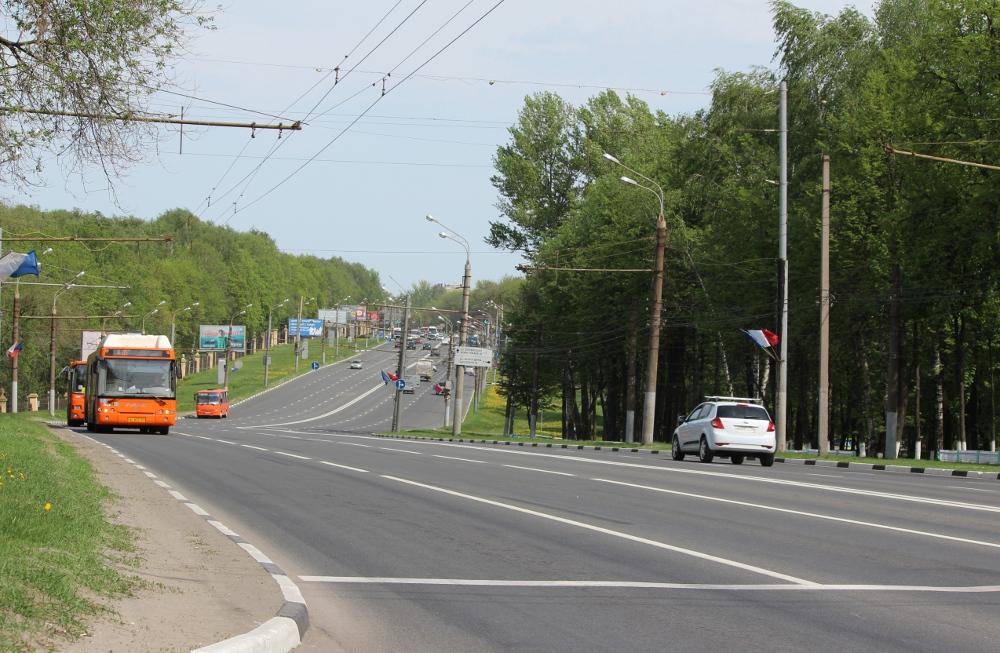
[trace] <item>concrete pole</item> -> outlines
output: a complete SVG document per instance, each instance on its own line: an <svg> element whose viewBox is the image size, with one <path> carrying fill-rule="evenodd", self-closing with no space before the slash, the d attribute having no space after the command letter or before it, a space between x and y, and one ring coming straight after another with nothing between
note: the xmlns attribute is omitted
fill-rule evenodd
<svg viewBox="0 0 1000 653"><path fill-rule="evenodd" d="M788 189L787 166L787 82L782 80L779 87L779 233L778 254L780 297L780 321L779 332L780 338L777 383L775 420L776 424L776 449L783 452L786 448L787 420L787 368L788 346L788 296L787 225L787 193Z"/></svg>
<svg viewBox="0 0 1000 653"><path fill-rule="evenodd" d="M297 374L299 363L301 336L301 324L304 300L304 296L300 295L300 301L297 316L296 330L294 342L294 369Z"/></svg>
<svg viewBox="0 0 1000 653"><path fill-rule="evenodd" d="M455 364L456 382L454 391L455 399L453 411L453 418L452 431L454 437L460 435L464 414L463 403L465 366ZM471 276L471 263L468 252L464 270L463 285L462 319L459 329L459 345L465 346L469 315L469 299Z"/></svg>
<svg viewBox="0 0 1000 653"><path fill-rule="evenodd" d="M270 360L269 362L270 355L272 332L272 324L273 308L270 308L268 314L268 321L267 332L265 336L264 376L263 384L265 388L268 387Z"/></svg>
<svg viewBox="0 0 1000 653"><path fill-rule="evenodd" d="M664 269L664 256L666 232L666 226L662 201L656 229L656 247L650 323L649 349L647 363L647 373L643 412L642 435L642 442L646 445L652 445L654 438L654 427L656 403L656 387L658 372L659 345L662 305L662 296Z"/></svg>
<svg viewBox="0 0 1000 653"><path fill-rule="evenodd" d="M56 353L55 341L56 333L56 296L54 296L51 309L50 342L50 372L49 403L49 414L54 417L55 413L55 375Z"/></svg>
<svg viewBox="0 0 1000 653"><path fill-rule="evenodd" d="M410 296L407 294L403 318L402 331L400 341L400 350L398 358L397 371L397 377L403 380L405 372L405 357L407 336L409 320ZM394 399L392 425L392 432L398 432L399 428L401 396L402 390L396 386L394 393Z"/></svg>
<svg viewBox="0 0 1000 653"><path fill-rule="evenodd" d="M830 276L829 261L830 218L830 156L824 154L822 158L822 171L823 183L822 196L821 251L820 319L819 401L818 414L818 438L819 454L823 456L829 454L829 352Z"/></svg>
<svg viewBox="0 0 1000 653"><path fill-rule="evenodd" d="M11 413L18 413L18 355L12 358L11 375L11 386L12 390L11 399ZM19 280L15 284L14 298L12 316L13 323L12 332L12 343L17 343L19 336L19 319L20 305Z"/></svg>

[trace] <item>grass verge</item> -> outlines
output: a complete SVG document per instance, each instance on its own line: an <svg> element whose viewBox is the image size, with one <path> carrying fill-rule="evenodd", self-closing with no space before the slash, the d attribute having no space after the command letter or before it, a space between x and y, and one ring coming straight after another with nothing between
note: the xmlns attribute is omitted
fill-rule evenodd
<svg viewBox="0 0 1000 653"><path fill-rule="evenodd" d="M103 508L112 493L98 483L92 468L70 445L61 441L44 426L26 416L6 414L0 417L0 560L0 652L53 650L62 639L79 637L85 632L83 618L106 611L100 600L125 595L142 585L141 579L122 571L139 563L133 537L126 527L109 523Z"/></svg>
<svg viewBox="0 0 1000 653"><path fill-rule="evenodd" d="M269 372L268 385L273 386L295 376L311 372L312 361L322 363L322 349L319 343L312 343L309 349L309 358L299 360L298 370L296 373L293 344L277 345L271 349L272 364ZM231 371L229 379L229 396L231 404L264 390L263 351L239 358L242 364L241 369ZM177 397L177 409L179 414L194 413L194 395L198 390L218 388L222 385L218 381L216 368L188 376L178 382ZM353 344L341 343L338 358L336 349L329 345L326 350L327 365L353 358L356 354ZM373 348L379 343L373 339L369 341ZM364 341L360 340L358 344L363 347Z"/></svg>

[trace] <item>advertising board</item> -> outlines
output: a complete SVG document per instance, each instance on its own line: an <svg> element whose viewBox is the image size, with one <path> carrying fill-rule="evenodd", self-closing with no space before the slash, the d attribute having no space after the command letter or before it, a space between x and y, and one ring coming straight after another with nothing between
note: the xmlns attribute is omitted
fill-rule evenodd
<svg viewBox="0 0 1000 653"><path fill-rule="evenodd" d="M289 336L293 337L297 335L301 337L322 337L324 321L321 319L302 319L300 324L296 318L289 318L288 329Z"/></svg>
<svg viewBox="0 0 1000 653"><path fill-rule="evenodd" d="M104 334L100 331L88 331L86 330L81 332L81 360L86 360L90 354L97 350Z"/></svg>
<svg viewBox="0 0 1000 653"><path fill-rule="evenodd" d="M245 325L240 325L199 325L199 350L216 352L225 351L231 347L231 351L245 352Z"/></svg>

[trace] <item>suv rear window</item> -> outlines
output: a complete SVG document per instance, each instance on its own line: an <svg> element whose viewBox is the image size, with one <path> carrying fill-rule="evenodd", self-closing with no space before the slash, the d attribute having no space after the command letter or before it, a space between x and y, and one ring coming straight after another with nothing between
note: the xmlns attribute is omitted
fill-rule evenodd
<svg viewBox="0 0 1000 653"><path fill-rule="evenodd" d="M763 407L751 405L719 405L717 411L717 417L722 418L751 419L769 421L769 416L767 412Z"/></svg>

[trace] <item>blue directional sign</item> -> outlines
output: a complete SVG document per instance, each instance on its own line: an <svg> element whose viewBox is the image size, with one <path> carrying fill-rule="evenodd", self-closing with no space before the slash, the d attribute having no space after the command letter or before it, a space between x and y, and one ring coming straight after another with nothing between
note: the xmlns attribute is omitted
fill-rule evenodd
<svg viewBox="0 0 1000 653"><path fill-rule="evenodd" d="M398 390L402 390L405 389L406 385L405 381L403 379L399 379L395 381L395 385Z"/></svg>
<svg viewBox="0 0 1000 653"><path fill-rule="evenodd" d="M311 368L314 370L318 370L320 367L320 363L316 361L313 361L311 365Z"/></svg>

